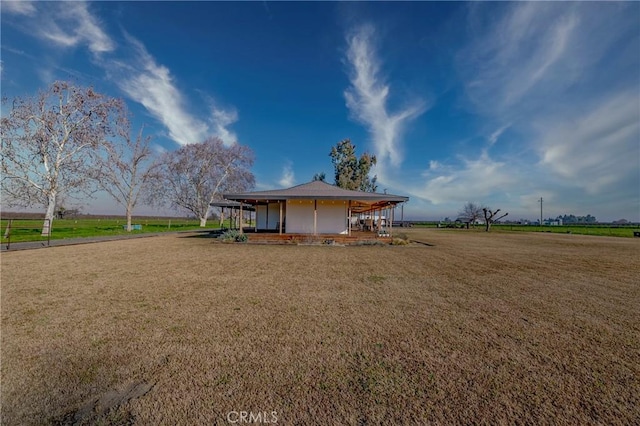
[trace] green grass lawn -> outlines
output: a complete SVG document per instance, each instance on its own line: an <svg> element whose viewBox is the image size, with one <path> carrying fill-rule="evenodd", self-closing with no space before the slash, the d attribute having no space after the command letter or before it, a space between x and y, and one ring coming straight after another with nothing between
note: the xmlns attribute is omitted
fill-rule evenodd
<svg viewBox="0 0 640 426"><path fill-rule="evenodd" d="M126 219L92 219L60 219L54 220L50 239L63 239L102 236L108 236L176 231L200 229L199 220L162 218L156 219L132 219L132 225L141 225L142 230L134 230L129 233L125 230ZM10 243L47 240L41 234L43 223L43 219L29 219L21 220L15 219L11 222ZM7 230L10 221L6 219L1 219L1 231L2 243L6 243L9 237ZM207 224L207 228L219 228L219 221L210 219ZM225 226L229 226L228 221Z"/></svg>
<svg viewBox="0 0 640 426"><path fill-rule="evenodd" d="M532 232L545 232L550 233L573 234L587 235L604 236L629 237L633 237L634 231L640 231L639 226L589 225L570 225L556 226L514 225L499 225L492 225L492 231L509 231ZM484 227L477 227L484 229Z"/></svg>
<svg viewBox="0 0 640 426"><path fill-rule="evenodd" d="M640 226L636 225L574 225L552 226L520 225L502 224L495 224L491 227L492 232L540 232L566 234L625 237L633 237L634 231L640 231ZM419 222L413 224L413 228L435 228L439 224L436 222ZM475 225L475 227L471 227L470 230L484 232L484 225ZM463 225L457 223L457 228L446 228L446 224L441 224L441 227L447 229L464 229Z"/></svg>

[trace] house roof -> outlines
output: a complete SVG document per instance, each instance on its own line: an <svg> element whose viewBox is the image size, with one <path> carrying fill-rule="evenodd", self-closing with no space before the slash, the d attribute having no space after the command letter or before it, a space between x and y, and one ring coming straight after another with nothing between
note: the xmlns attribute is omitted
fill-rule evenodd
<svg viewBox="0 0 640 426"><path fill-rule="evenodd" d="M211 201L210 206L215 207L220 207L234 209L240 209L241 203L236 201L231 201L225 200L223 201L218 201L212 202ZM255 210L252 206L244 205L242 206L243 210L253 211Z"/></svg>
<svg viewBox="0 0 640 426"><path fill-rule="evenodd" d="M226 200L230 200L252 204L257 204L269 201L277 201L297 199L348 200L354 202L355 206L360 206L359 210L364 211L376 208L380 208L408 201L408 197L390 194L386 194L349 190L343 189L333 185L320 181L313 181L307 183L284 189L261 191L238 193L227 193L222 195Z"/></svg>

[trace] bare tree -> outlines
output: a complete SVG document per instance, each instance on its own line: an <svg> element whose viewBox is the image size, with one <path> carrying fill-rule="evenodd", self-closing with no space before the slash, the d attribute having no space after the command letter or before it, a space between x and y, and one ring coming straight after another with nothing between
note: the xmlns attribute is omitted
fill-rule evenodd
<svg viewBox="0 0 640 426"><path fill-rule="evenodd" d="M503 214L503 215L496 218L495 216L497 216L501 209L497 209L494 213L491 209L486 208L481 209L483 210L485 221L485 232L489 232L492 224L505 217L509 214L507 213Z"/></svg>
<svg viewBox="0 0 640 426"><path fill-rule="evenodd" d="M255 179L249 168L253 163L252 151L247 147L239 144L226 147L219 138L209 138L203 142L184 146L174 152L166 152L160 160L157 172L157 177L153 182L153 189L150 193L149 202L153 204L169 204L192 213L199 218L201 227L205 227L211 210L210 203L221 198L221 194L226 191L244 191L254 186Z"/></svg>
<svg viewBox="0 0 640 426"><path fill-rule="evenodd" d="M470 223L475 226L475 222L481 217L483 211L483 207L477 203L471 202L467 202L462 209L458 214L460 218L465 220L468 225Z"/></svg>
<svg viewBox="0 0 640 426"><path fill-rule="evenodd" d="M9 115L1 118L2 148L2 158L1 162L2 178L1 183L3 199L8 205L25 206L41 205L47 207L41 235L48 235L54 218L57 197L63 193L70 196L82 193L90 194L92 186L89 171L93 164L94 154L102 142L114 133L114 123L120 115L123 102L97 93L91 88L76 87L67 82L57 81L34 98L18 97L13 100Z"/></svg>
<svg viewBox="0 0 640 426"><path fill-rule="evenodd" d="M129 119L123 118L118 127L118 138L114 141L105 141L95 169L93 176L96 181L97 186L111 196L116 202L124 207L127 221L126 229L129 233L132 228L131 224L133 211L146 187L150 182L157 168L157 164L153 163L153 152L150 147L151 137L143 137L143 127L135 139L131 138Z"/></svg>

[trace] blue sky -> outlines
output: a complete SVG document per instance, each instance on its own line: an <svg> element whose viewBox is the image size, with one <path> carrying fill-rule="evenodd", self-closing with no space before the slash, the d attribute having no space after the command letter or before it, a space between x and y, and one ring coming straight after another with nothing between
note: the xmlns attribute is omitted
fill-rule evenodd
<svg viewBox="0 0 640 426"><path fill-rule="evenodd" d="M211 135L250 146L254 152L257 189L277 188L307 182L319 171L333 181L329 151L339 140L350 138L360 153L367 151L377 155L379 190L411 196L404 215L417 219L453 218L467 200L509 211L512 218L539 218L539 197L544 197L545 217L563 214L594 215L601 220L640 220L640 4L636 2L601 3L329 2L1 2L1 80L3 96L30 95L57 79L71 80L126 100L136 127L145 124L158 149L171 151L183 144L198 142ZM98 197L84 211L121 213L108 199ZM143 206L138 213L152 212Z"/></svg>

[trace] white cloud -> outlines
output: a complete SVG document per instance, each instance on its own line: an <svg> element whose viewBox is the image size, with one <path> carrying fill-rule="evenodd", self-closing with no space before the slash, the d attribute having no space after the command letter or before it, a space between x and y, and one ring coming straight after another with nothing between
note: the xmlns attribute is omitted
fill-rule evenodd
<svg viewBox="0 0 640 426"><path fill-rule="evenodd" d="M110 38L102 29L98 20L88 11L87 3L83 2L73 2L68 5L70 14L74 17L77 23L76 34L88 43L90 50L94 53L108 52L115 49L115 44Z"/></svg>
<svg viewBox="0 0 640 426"><path fill-rule="evenodd" d="M129 97L142 105L167 128L169 138L181 145L200 142L213 134L221 138L227 146L235 143L237 136L227 127L238 120L238 114L233 108L225 109L212 105L210 117L200 118L189 113L185 96L178 88L169 68L158 63L141 42L125 33L126 44L117 49L116 44L103 28L99 18L92 14L88 2L40 2L37 8L33 4L16 6L12 3L8 7L15 13L29 13L34 16L23 23L22 27L25 32L64 48L86 46L93 55L94 62L105 69L109 78ZM58 77L54 71L61 70L67 74L78 75L76 71L65 69L55 64L44 66L41 60L36 72L47 85ZM3 10L7 9L3 0ZM126 57L129 51L134 52Z"/></svg>
<svg viewBox="0 0 640 426"><path fill-rule="evenodd" d="M466 82L465 87L470 100L478 111L490 114L499 113L508 116L512 114L514 105L519 111L523 106L522 101L526 97L528 103L542 95L547 95L552 88L557 90L571 84L574 76L569 70L579 68L579 64L571 65L570 61L578 59L570 47L580 20L571 8L557 8L552 5L530 2L505 6L504 14L494 13L490 14L497 22L472 34L472 42L458 54L462 75ZM476 11L486 9L480 6Z"/></svg>
<svg viewBox="0 0 640 426"><path fill-rule="evenodd" d="M169 69L156 63L154 59L142 44L131 36L127 36L127 39L134 48L137 61L125 65L125 63L109 62L104 65L108 68L116 67L116 74L113 78L123 91L135 101L141 103L152 115L166 126L169 132L169 137L181 145L200 142L208 136L209 129L207 124L187 113L182 93L176 88Z"/></svg>
<svg viewBox="0 0 640 426"><path fill-rule="evenodd" d="M426 108L424 101L418 99L395 113L390 113L387 109L387 103L390 91L389 87L380 75L380 65L373 46L374 28L368 24L358 28L347 36L348 49L347 54L347 60L350 67L350 79L351 85L344 93L347 106L354 118L361 122L368 128L373 140L373 144L378 163L375 169L381 182L386 180L385 169L388 163L397 168L403 161L401 135L407 123L424 112Z"/></svg>
<svg viewBox="0 0 640 426"><path fill-rule="evenodd" d="M223 108L214 99L211 95L201 90L197 89L196 90L209 106L210 112L208 123L211 127L210 132L222 140L225 146L231 146L238 142L238 138L235 132L229 129L229 126L238 121L238 113L236 109L232 107Z"/></svg>
<svg viewBox="0 0 640 426"><path fill-rule="evenodd" d="M214 105L211 108L211 123L213 126L214 132L223 142L227 146L231 146L237 142L237 135L227 127L238 121L238 112L234 109L223 109Z"/></svg>
<svg viewBox="0 0 640 426"><path fill-rule="evenodd" d="M540 150L541 164L547 167L562 179L570 181L590 194L597 194L606 189L610 189L613 184L637 172L640 159L640 104L636 93L630 92L615 93L591 110L577 117L565 117L561 120L544 119L537 126L540 137Z"/></svg>
<svg viewBox="0 0 640 426"><path fill-rule="evenodd" d="M151 149L157 154L160 155L164 154L169 151L164 147L158 144L154 143L151 145Z"/></svg>
<svg viewBox="0 0 640 426"><path fill-rule="evenodd" d="M34 31L40 38L48 40L61 47L74 47L78 45L86 45L93 54L99 54L112 51L116 48L115 44L102 28L100 22L90 13L87 2L64 2L62 3L50 3L42 10L37 19L31 22Z"/></svg>
<svg viewBox="0 0 640 426"><path fill-rule="evenodd" d="M36 9L32 1L13 1L3 0L0 5L0 7L3 13L10 13L20 15L32 16L36 13Z"/></svg>
<svg viewBox="0 0 640 426"><path fill-rule="evenodd" d="M483 152L477 159L461 159L461 165L448 166L435 162L431 162L429 170L424 172L423 176L426 180L425 186L408 188L409 192L435 204L458 202L463 202L480 197L486 197L507 189L519 180L517 174L504 162L492 160L487 153Z"/></svg>
<svg viewBox="0 0 640 426"><path fill-rule="evenodd" d="M506 130L510 127L510 123L502 126L495 131L490 135L488 139L490 146L493 146L504 132Z"/></svg>
<svg viewBox="0 0 640 426"><path fill-rule="evenodd" d="M604 220L625 217L638 220L640 152L640 107L637 75L640 70L637 53L640 41L630 4L577 3L543 3L529 2L494 5L471 4L470 43L458 54L458 64L470 110L484 119L483 127L496 129L484 137L486 142L478 159L444 160L430 163L423 175L425 182L421 185L414 182L408 186L410 194L448 207L473 199L535 218L535 201L542 196L549 201L550 214L593 214Z"/></svg>
<svg viewBox="0 0 640 426"><path fill-rule="evenodd" d="M283 167L281 178L278 182L279 186L287 188L295 185L295 177L294 173L292 169L292 164L288 161Z"/></svg>

